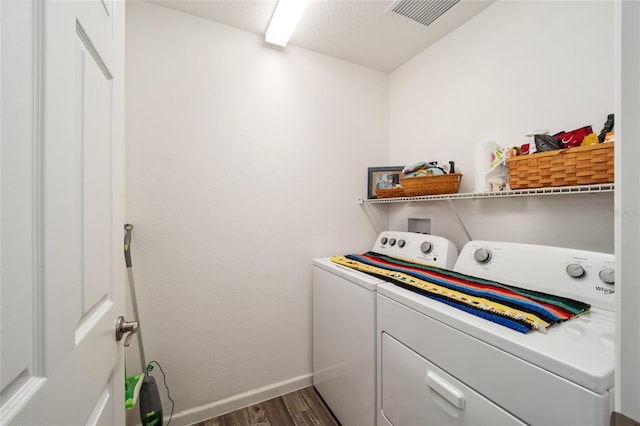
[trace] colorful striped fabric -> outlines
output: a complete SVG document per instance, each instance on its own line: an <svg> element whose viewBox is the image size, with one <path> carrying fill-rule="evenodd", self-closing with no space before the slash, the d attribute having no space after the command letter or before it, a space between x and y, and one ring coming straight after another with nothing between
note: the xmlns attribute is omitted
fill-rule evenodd
<svg viewBox="0 0 640 426"><path fill-rule="evenodd" d="M428 266L371 252L332 257L333 262L377 277L407 289L523 333L533 330L544 332L550 326L582 314L590 310L590 305L571 299L525 289L475 277L432 266Z"/></svg>

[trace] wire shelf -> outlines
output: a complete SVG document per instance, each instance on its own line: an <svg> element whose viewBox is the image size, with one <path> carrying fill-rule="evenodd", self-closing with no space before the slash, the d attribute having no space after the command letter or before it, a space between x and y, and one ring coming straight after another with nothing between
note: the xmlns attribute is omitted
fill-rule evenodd
<svg viewBox="0 0 640 426"><path fill-rule="evenodd" d="M368 199L360 198L357 200L359 204L385 204L390 203L415 202L441 200L470 199L495 198L521 197L525 196L556 195L603 193L614 192L614 184L609 183L607 184L600 184L558 187L535 188L503 191L497 192L465 193L461 193L407 197L388 198L378 199Z"/></svg>

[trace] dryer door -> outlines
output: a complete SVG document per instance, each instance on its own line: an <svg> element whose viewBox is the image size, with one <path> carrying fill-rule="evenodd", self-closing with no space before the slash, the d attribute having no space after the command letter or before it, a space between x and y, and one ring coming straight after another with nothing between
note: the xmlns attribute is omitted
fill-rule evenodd
<svg viewBox="0 0 640 426"><path fill-rule="evenodd" d="M382 368L382 408L382 422L391 425L399 426L408 425L440 426L467 425L471 426L518 425L526 425L521 421L440 369L403 344L387 334L382 333Z"/></svg>

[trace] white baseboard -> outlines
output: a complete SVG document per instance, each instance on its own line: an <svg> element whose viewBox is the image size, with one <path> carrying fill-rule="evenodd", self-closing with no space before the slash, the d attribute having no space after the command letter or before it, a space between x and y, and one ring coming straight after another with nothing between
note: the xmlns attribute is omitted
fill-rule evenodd
<svg viewBox="0 0 640 426"><path fill-rule="evenodd" d="M174 415L172 419L172 425L183 426L189 425L261 402L312 385L312 373L302 375L235 395L227 398L197 407L182 411ZM165 412L165 420L168 418Z"/></svg>

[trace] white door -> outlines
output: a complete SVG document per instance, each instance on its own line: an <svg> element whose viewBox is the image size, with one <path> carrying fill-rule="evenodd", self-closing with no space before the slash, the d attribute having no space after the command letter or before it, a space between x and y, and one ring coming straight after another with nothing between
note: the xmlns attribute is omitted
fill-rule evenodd
<svg viewBox="0 0 640 426"><path fill-rule="evenodd" d="M0 3L1 35L1 195L0 301L1 317L0 424L39 425L124 424L124 377L122 341L115 342L115 321L124 311L126 272L123 259L123 120L124 2L109 0L4 0Z"/></svg>

